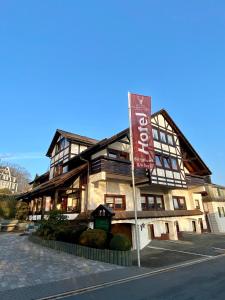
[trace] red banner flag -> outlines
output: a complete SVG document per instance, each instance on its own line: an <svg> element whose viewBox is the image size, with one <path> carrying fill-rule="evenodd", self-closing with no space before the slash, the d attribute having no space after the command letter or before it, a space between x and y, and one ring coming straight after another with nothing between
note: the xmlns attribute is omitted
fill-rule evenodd
<svg viewBox="0 0 225 300"><path fill-rule="evenodd" d="M133 159L135 168L144 168L152 170L155 165L155 157L153 137L152 131L151 120L151 97L147 96L140 95L134 94L129 94L130 119L131 142L133 146Z"/></svg>

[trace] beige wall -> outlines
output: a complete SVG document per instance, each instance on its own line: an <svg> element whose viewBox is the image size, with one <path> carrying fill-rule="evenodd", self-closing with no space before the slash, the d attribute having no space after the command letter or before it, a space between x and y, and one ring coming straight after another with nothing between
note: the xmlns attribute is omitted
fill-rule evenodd
<svg viewBox="0 0 225 300"><path fill-rule="evenodd" d="M212 232L217 233L221 233L225 232L225 217L223 213L222 207L223 207L225 211L225 202L218 202L214 201L216 202L210 202L204 203L205 209L208 213L209 220ZM218 210L218 206L220 208L221 214L221 218L219 215Z"/></svg>

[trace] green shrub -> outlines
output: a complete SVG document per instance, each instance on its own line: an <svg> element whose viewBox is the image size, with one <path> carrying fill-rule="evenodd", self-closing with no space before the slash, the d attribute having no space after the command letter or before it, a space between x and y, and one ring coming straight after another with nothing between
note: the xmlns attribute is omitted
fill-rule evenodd
<svg viewBox="0 0 225 300"><path fill-rule="evenodd" d="M15 196L12 195L0 194L0 217L7 219L11 219L15 218L16 208L17 201L15 200Z"/></svg>
<svg viewBox="0 0 225 300"><path fill-rule="evenodd" d="M78 225L72 226L60 227L56 230L55 235L56 240L65 242L74 243L78 243L80 236L87 228L87 227L88 226L76 224Z"/></svg>
<svg viewBox="0 0 225 300"><path fill-rule="evenodd" d="M129 238L125 235L121 234L118 234L114 235L110 242L110 248L111 250L115 250L126 251L131 249L131 242Z"/></svg>
<svg viewBox="0 0 225 300"><path fill-rule="evenodd" d="M90 229L85 231L80 235L79 242L80 245L89 247L102 249L105 248L107 241L107 235L106 231L99 229Z"/></svg>
<svg viewBox="0 0 225 300"><path fill-rule="evenodd" d="M17 202L16 207L16 213L15 218L19 220L25 220L27 219L29 210L28 205L26 202Z"/></svg>
<svg viewBox="0 0 225 300"><path fill-rule="evenodd" d="M63 227L68 226L69 223L67 219L67 216L63 215L61 211L57 210L53 210L52 212L51 210L47 219L44 219L39 222L40 225L36 233L37 235L42 237L46 239L55 239L56 237L56 232L60 230L60 228L65 228Z"/></svg>

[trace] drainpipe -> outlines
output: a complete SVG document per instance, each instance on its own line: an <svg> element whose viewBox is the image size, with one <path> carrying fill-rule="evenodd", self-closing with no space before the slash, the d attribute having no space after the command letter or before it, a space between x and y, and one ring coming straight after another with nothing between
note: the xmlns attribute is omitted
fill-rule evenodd
<svg viewBox="0 0 225 300"><path fill-rule="evenodd" d="M88 169L87 172L87 179L86 190L85 197L84 208L84 212L87 213L88 203L88 199L89 191L88 187L89 183L90 169L90 164L89 160L84 159L80 154L80 159L86 162L87 164Z"/></svg>

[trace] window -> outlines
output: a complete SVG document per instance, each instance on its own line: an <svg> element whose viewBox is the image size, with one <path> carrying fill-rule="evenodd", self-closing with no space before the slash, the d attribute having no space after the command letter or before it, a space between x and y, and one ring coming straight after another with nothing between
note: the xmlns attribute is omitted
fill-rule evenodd
<svg viewBox="0 0 225 300"><path fill-rule="evenodd" d="M223 206L222 209L223 215L225 218L225 210Z"/></svg>
<svg viewBox="0 0 225 300"><path fill-rule="evenodd" d="M69 172L68 171L68 165L67 165L63 167L63 173Z"/></svg>
<svg viewBox="0 0 225 300"><path fill-rule="evenodd" d="M168 144L173 146L174 144L173 136L171 134L167 134L167 140Z"/></svg>
<svg viewBox="0 0 225 300"><path fill-rule="evenodd" d="M155 128L153 128L152 131L153 135L153 139L158 141L159 139L159 134L157 129Z"/></svg>
<svg viewBox="0 0 225 300"><path fill-rule="evenodd" d="M66 142L65 138L63 138L58 142L57 143L55 147L55 152L57 153L61 151L61 150L65 148Z"/></svg>
<svg viewBox="0 0 225 300"><path fill-rule="evenodd" d="M161 131L160 132L160 141L164 143L167 143L166 134L165 132Z"/></svg>
<svg viewBox="0 0 225 300"><path fill-rule="evenodd" d="M115 158L116 159L117 158L117 154L114 153L109 151L108 156L111 158Z"/></svg>
<svg viewBox="0 0 225 300"><path fill-rule="evenodd" d="M217 208L218 210L219 217L223 216L221 214L221 212L220 207Z"/></svg>
<svg viewBox="0 0 225 300"><path fill-rule="evenodd" d="M155 157L155 163L157 167L168 169L174 171L179 171L178 159L176 157L172 157L159 154L156 154Z"/></svg>
<svg viewBox="0 0 225 300"><path fill-rule="evenodd" d="M141 195L141 200L142 210L162 210L164 209L164 205L163 196L161 195L150 195L144 194L146 195Z"/></svg>
<svg viewBox="0 0 225 300"><path fill-rule="evenodd" d="M200 209L199 199L198 201L196 198L195 203L195 205L196 209Z"/></svg>
<svg viewBox="0 0 225 300"><path fill-rule="evenodd" d="M67 210L69 212L78 212L80 209L80 199L79 195L75 194L70 194L69 196L68 194Z"/></svg>
<svg viewBox="0 0 225 300"><path fill-rule="evenodd" d="M164 168L169 169L170 169L170 158L168 157L163 157L163 162Z"/></svg>
<svg viewBox="0 0 225 300"><path fill-rule="evenodd" d="M156 199L156 205L157 209L162 209L163 207L163 200L161 196L157 196Z"/></svg>
<svg viewBox="0 0 225 300"><path fill-rule="evenodd" d="M186 206L185 197L173 196L173 202L174 208L175 210L180 209L186 209Z"/></svg>
<svg viewBox="0 0 225 300"><path fill-rule="evenodd" d="M155 155L155 162L157 167L162 167L162 165L161 156L159 155Z"/></svg>
<svg viewBox="0 0 225 300"><path fill-rule="evenodd" d="M148 196L147 199L147 209L155 209L156 207L155 203L155 199L154 196Z"/></svg>
<svg viewBox="0 0 225 300"><path fill-rule="evenodd" d="M146 201L146 197L145 196L141 196L141 202L142 210L147 210L147 206L148 208Z"/></svg>
<svg viewBox="0 0 225 300"><path fill-rule="evenodd" d="M171 161L171 166L173 170L178 170L178 162L176 158L171 157L170 159Z"/></svg>
<svg viewBox="0 0 225 300"><path fill-rule="evenodd" d="M153 127L152 129L153 139L169 145L174 146L174 136L172 134L168 133L167 132L162 130L158 130L158 129Z"/></svg>
<svg viewBox="0 0 225 300"><path fill-rule="evenodd" d="M114 210L125 210L126 208L126 206L125 195L105 195L105 204L110 208Z"/></svg>
<svg viewBox="0 0 225 300"><path fill-rule="evenodd" d="M55 166L54 171L54 177L61 175L63 171L63 167L62 164L59 164Z"/></svg>
<svg viewBox="0 0 225 300"><path fill-rule="evenodd" d="M128 152L120 151L112 149L108 149L108 157L115 159L129 160L129 154Z"/></svg>
<svg viewBox="0 0 225 300"><path fill-rule="evenodd" d="M179 205L178 200L177 198L173 198L173 203L174 209L179 209Z"/></svg>

